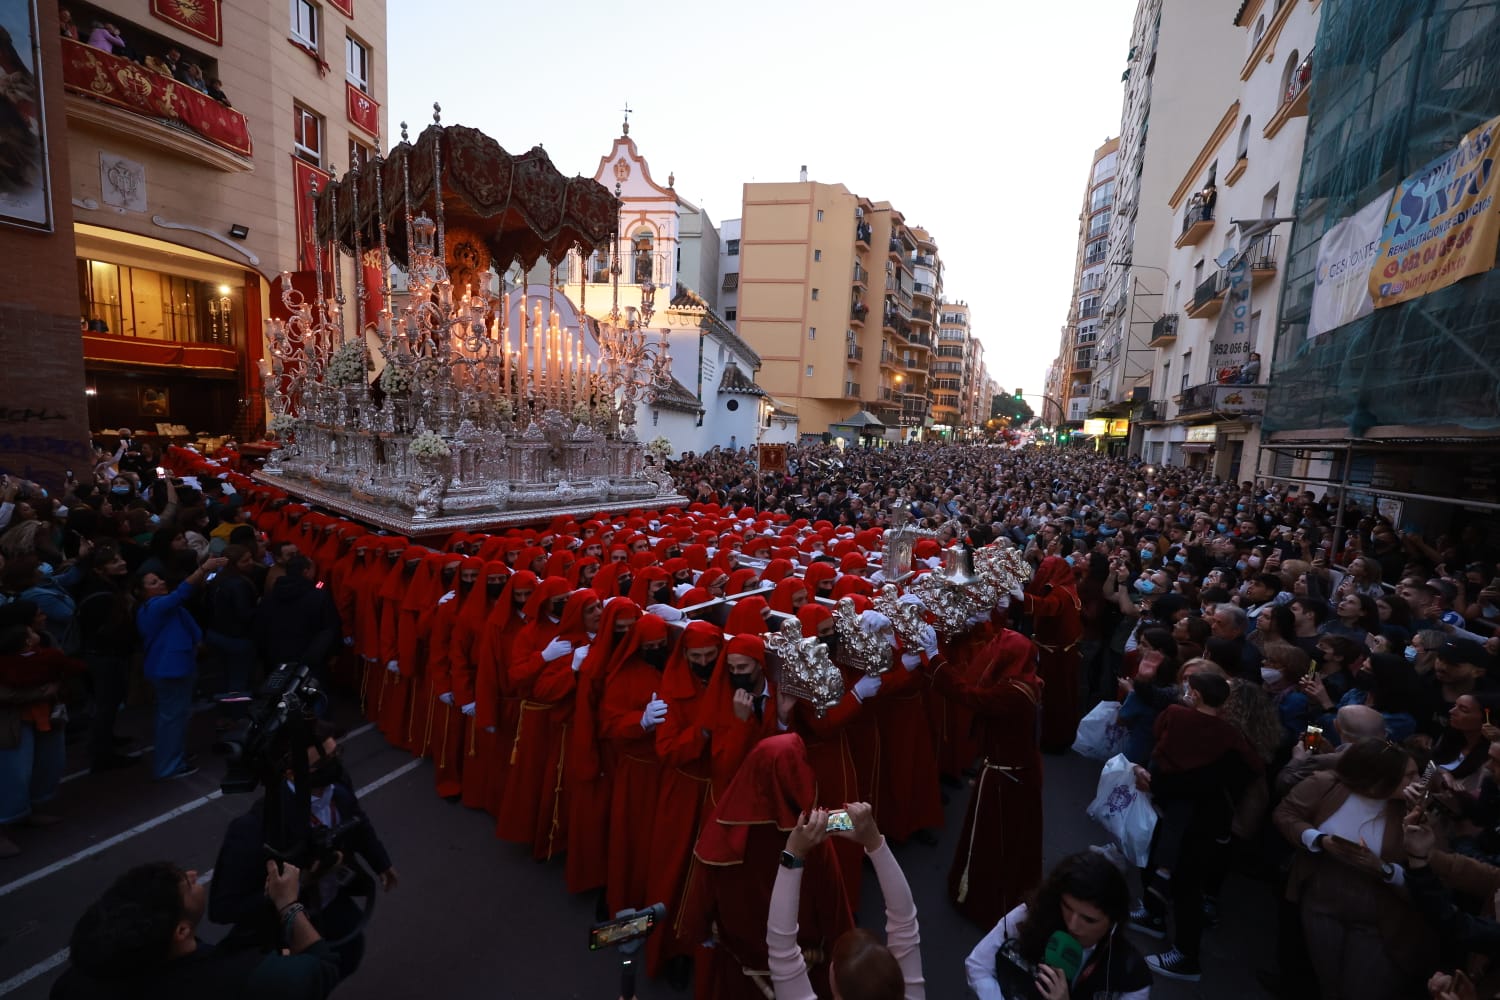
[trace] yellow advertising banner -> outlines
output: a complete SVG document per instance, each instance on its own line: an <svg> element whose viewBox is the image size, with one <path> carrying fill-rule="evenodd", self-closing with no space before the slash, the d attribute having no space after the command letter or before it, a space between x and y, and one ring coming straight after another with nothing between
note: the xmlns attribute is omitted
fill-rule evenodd
<svg viewBox="0 0 1500 1000"><path fill-rule="evenodd" d="M1495 117L1464 135L1458 146L1400 182L1388 212L1379 255L1371 270L1369 282L1374 307L1381 308L1416 298L1493 267L1500 238L1500 207L1495 198L1500 182L1496 175L1496 143L1500 138L1500 117Z"/></svg>

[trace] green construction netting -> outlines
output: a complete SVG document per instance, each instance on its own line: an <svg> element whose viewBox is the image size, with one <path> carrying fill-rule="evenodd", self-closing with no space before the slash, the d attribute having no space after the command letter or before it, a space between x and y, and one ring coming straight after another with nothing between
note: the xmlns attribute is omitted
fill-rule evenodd
<svg viewBox="0 0 1500 1000"><path fill-rule="evenodd" d="M1310 340L1307 331L1320 238L1328 229L1426 163L1453 148L1464 133L1500 113L1500 0L1324 0L1312 64L1308 125L1264 429L1268 432L1320 428L1360 436L1373 425L1457 425L1478 430L1500 429L1500 269L1469 278L1418 299L1386 308Z"/></svg>

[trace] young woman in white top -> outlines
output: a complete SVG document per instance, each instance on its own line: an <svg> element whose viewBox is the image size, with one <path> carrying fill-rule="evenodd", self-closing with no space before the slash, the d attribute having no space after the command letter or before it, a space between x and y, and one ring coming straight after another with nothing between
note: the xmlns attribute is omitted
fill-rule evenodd
<svg viewBox="0 0 1500 1000"><path fill-rule="evenodd" d="M1011 910L971 952L965 962L967 982L980 1000L1096 1000L1149 1000L1152 980L1149 968L1126 938L1123 927L1130 911L1130 893L1124 876L1104 855L1087 850L1063 859L1050 873L1029 901ZM1065 943L1069 937L1082 949L1077 968L1071 975L1044 961L1053 938Z"/></svg>

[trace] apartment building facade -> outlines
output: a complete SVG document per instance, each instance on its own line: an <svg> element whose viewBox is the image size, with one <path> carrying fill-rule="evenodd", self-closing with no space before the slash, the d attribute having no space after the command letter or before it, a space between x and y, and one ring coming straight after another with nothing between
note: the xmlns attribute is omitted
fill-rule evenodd
<svg viewBox="0 0 1500 1000"><path fill-rule="evenodd" d="M1243 61L1243 38L1219 5L1190 0L1138 0L1123 78L1125 85L1112 216L1110 220L1097 337L1092 354L1090 417L1109 419L1112 435L1106 447L1120 453L1140 451L1139 427L1121 422L1151 397L1154 351L1149 345L1152 325L1160 317L1166 259L1174 237L1166 205L1181 177L1182 165L1191 161L1237 91L1239 81L1221 68Z"/></svg>
<svg viewBox="0 0 1500 1000"><path fill-rule="evenodd" d="M99 0L66 4L84 39L95 21L116 24L130 51L110 53L54 32L45 42L61 47L59 78L48 82L63 96L65 123L51 134L54 155L67 159L74 248L72 275L87 380L90 425L96 430L124 425L150 430L160 423L190 430L254 434L261 425L264 399L258 369L264 319L282 312L278 274L311 269L309 186L370 157L386 138L386 6L384 0L291 0L287 3L165 5L143 0ZM187 65L197 66L223 95L222 101L182 81Z"/></svg>
<svg viewBox="0 0 1500 1000"><path fill-rule="evenodd" d="M1103 298L1109 270L1108 249L1119 158L1119 137L1106 141L1093 152L1078 221L1078 236L1074 275L1066 323L1063 327L1058 356L1049 370L1048 386L1039 413L1045 424L1078 430L1088 414L1092 400L1093 357L1099 334Z"/></svg>
<svg viewBox="0 0 1500 1000"><path fill-rule="evenodd" d="M970 310L966 302L944 302L939 305L937 336L932 372L934 431L944 436L953 436L962 431L968 422L966 416L971 407L973 342L970 323Z"/></svg>
<svg viewBox="0 0 1500 1000"><path fill-rule="evenodd" d="M795 407L803 438L829 432L852 438L874 435L894 440L919 436L929 420L929 387L936 308L942 294L942 266L935 240L923 229L911 227L892 205L857 196L842 185L805 180L792 183L747 183L744 188L738 252L736 330L763 358L759 381L774 397ZM873 416L879 425L870 425L861 413Z"/></svg>
<svg viewBox="0 0 1500 1000"><path fill-rule="evenodd" d="M1152 323L1150 345L1155 349L1152 400L1140 414L1144 440L1142 457L1149 462L1200 467L1232 481L1254 479L1261 465L1260 430L1267 395L1268 363L1279 316L1280 285L1287 259L1289 225L1274 221L1290 215L1299 176L1306 129L1311 57L1320 16L1319 5L1302 0L1248 0L1231 20L1241 37L1242 57L1220 71L1234 77L1238 89L1182 173L1166 207L1175 235L1166 259L1167 285L1161 315ZM1248 280L1231 296L1229 262L1237 253L1247 257Z"/></svg>

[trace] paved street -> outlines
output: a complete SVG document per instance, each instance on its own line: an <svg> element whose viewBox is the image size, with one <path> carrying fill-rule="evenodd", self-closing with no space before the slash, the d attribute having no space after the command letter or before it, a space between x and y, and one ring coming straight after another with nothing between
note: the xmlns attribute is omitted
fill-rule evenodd
<svg viewBox="0 0 1500 1000"><path fill-rule="evenodd" d="M346 746L347 762L373 820L395 859L402 885L378 903L365 964L339 995L364 997L615 998L618 959L587 950L587 930L593 915L593 897L570 898L564 890L561 864L537 865L522 848L494 840L490 817L441 801L432 792L431 767L387 746L377 732L357 730ZM39 1000L59 973L71 924L87 902L117 873L139 862L165 858L201 871L211 868L226 822L249 806L249 799L217 795L221 763L205 752L213 736L210 716L197 716L191 745L204 749L200 774L165 786L151 783L145 767L69 780L55 808L67 821L50 831L19 830L23 855L0 863L0 997ZM938 847L909 845L898 852L919 904L928 996L953 999L965 995L962 961L981 933L958 918L944 898L944 880L963 806L963 793L955 793L948 807L948 826ZM1269 947L1274 919L1268 891L1236 877L1226 891L1224 926L1205 937L1207 975L1200 987L1166 983L1153 994L1166 1000L1201 996L1235 1000L1265 997L1254 982L1255 957ZM1046 759L1047 862L1104 837L1082 813L1093 792L1098 764L1072 756ZM879 892L868 871L862 925L882 927ZM642 999L686 996L643 979L638 992ZM144 734L148 722L138 708L129 713L124 727ZM221 929L205 925L205 937L215 938ZM82 765L72 751L70 774Z"/></svg>

